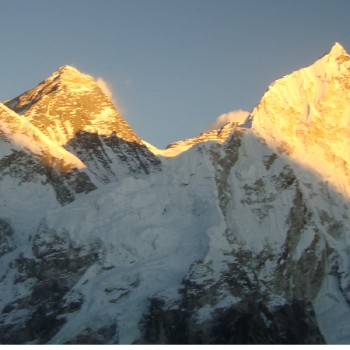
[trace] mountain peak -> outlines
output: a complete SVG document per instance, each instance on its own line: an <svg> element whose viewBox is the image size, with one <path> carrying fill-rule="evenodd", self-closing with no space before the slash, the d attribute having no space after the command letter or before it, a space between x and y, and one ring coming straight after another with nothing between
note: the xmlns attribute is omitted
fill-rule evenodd
<svg viewBox="0 0 350 350"><path fill-rule="evenodd" d="M47 80L52 80L56 81L57 80L69 83L76 83L85 84L90 83L94 81L93 77L87 74L83 73L76 68L68 65L64 65L56 70L51 74Z"/></svg>
<svg viewBox="0 0 350 350"><path fill-rule="evenodd" d="M271 145L291 155L301 164L308 162L308 167L327 179L335 188L344 193L343 186L334 175L334 168L328 161L317 157L316 153L329 155L331 150L340 163L349 164L347 137L349 130L349 114L348 107L350 103L350 57L339 43L335 43L331 48L330 52L309 66L287 75L273 83L263 97L259 105L252 113L254 119L253 128L268 139ZM308 150L317 149L319 150L314 154ZM305 158L307 153L309 158ZM344 183L348 183L346 178ZM350 186L346 191L350 191Z"/></svg>
<svg viewBox="0 0 350 350"><path fill-rule="evenodd" d="M80 73L78 69L72 66L68 65L65 65L61 66L59 69L58 67L58 71L65 72L78 72Z"/></svg>
<svg viewBox="0 0 350 350"><path fill-rule="evenodd" d="M347 54L346 50L343 47L339 42L335 42L332 46L328 55L333 57L337 58L342 55L347 55Z"/></svg>
<svg viewBox="0 0 350 350"><path fill-rule="evenodd" d="M76 68L68 65L64 65L57 69L53 74L57 73L56 74L61 76L63 75L68 76L77 76L86 75L81 72Z"/></svg>
<svg viewBox="0 0 350 350"><path fill-rule="evenodd" d="M68 64L59 68L43 81L36 87L11 100L6 102L6 105L17 113L23 116L47 136L55 142L62 146L74 138L78 132L83 132L93 134L104 135L106 138L114 133L120 138L127 142L134 142L141 144L142 142L136 134L117 111L110 99L103 91L92 76L81 72Z"/></svg>

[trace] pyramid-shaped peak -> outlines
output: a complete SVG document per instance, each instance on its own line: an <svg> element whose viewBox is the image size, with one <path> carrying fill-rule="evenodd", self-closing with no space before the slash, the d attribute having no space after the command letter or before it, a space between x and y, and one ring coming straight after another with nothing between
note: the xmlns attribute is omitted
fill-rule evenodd
<svg viewBox="0 0 350 350"><path fill-rule="evenodd" d="M340 55L347 54L346 50L343 47L339 42L335 42L332 46L330 50L329 55L338 58Z"/></svg>
<svg viewBox="0 0 350 350"><path fill-rule="evenodd" d="M49 80L54 80L58 79L62 81L76 83L85 83L90 82L94 80L93 77L87 74L83 73L76 68L68 65L64 65L53 72L49 78Z"/></svg>
<svg viewBox="0 0 350 350"><path fill-rule="evenodd" d="M65 66L60 67L57 71L61 73L61 74L65 73L66 74L82 74L78 69L72 66L68 65L63 65Z"/></svg>

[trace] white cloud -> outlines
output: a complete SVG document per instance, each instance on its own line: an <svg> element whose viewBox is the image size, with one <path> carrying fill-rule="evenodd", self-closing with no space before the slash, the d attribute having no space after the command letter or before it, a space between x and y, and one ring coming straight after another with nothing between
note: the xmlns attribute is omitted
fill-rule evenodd
<svg viewBox="0 0 350 350"><path fill-rule="evenodd" d="M246 120L249 114L249 112L241 110L236 110L226 113L222 114L217 118L215 122L208 127L207 131L211 130L215 130L220 128L229 122L236 122L240 124L243 124Z"/></svg>

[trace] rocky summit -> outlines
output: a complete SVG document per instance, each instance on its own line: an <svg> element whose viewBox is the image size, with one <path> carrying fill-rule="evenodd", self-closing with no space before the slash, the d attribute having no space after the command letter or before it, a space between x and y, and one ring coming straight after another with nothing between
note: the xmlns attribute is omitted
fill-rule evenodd
<svg viewBox="0 0 350 350"><path fill-rule="evenodd" d="M159 150L139 138L125 121L92 77L68 66L61 67L35 88L0 105L0 344L346 344L350 343L350 202L350 148L348 137L350 130L350 57L339 43L335 43L329 52L311 65L283 77L272 84L244 123L228 123L223 127L171 145L166 150Z"/></svg>

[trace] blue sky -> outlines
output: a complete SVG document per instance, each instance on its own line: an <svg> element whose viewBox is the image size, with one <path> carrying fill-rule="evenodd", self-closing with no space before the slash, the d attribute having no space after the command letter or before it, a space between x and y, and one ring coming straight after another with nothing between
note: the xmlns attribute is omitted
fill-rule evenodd
<svg viewBox="0 0 350 350"><path fill-rule="evenodd" d="M194 136L206 129L220 114L239 109L252 110L272 81L295 70L308 65L328 51L334 41L338 41L350 53L350 0L127 0L0 0L0 41L1 45L0 66L0 101L12 98L33 87L59 67L68 64L96 77L101 77L108 82L124 117L141 137L160 148L174 141Z"/></svg>

